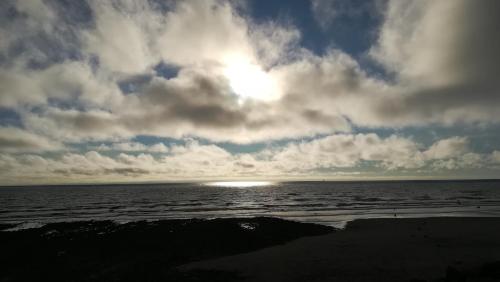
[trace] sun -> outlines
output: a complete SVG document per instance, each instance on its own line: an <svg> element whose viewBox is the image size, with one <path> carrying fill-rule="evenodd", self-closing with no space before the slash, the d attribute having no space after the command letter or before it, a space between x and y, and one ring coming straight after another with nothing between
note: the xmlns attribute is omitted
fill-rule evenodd
<svg viewBox="0 0 500 282"><path fill-rule="evenodd" d="M234 92L237 95L242 99L252 99L266 101L270 101L279 98L279 91L277 82L269 73L262 69L259 65L243 59L233 59L228 61L223 71L224 75L228 80L231 88Z"/></svg>

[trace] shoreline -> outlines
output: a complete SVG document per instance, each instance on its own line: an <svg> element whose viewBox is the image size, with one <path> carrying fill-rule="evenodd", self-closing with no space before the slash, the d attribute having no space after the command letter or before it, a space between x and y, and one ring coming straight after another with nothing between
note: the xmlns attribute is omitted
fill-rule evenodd
<svg viewBox="0 0 500 282"><path fill-rule="evenodd" d="M500 218L490 217L448 217L360 219L349 222L344 230L316 224L304 223L268 217L252 218L232 218L205 220L201 219L146 221L117 224L111 221L90 221L59 223L51 223L39 228L0 232L0 239L3 255L0 260L5 270L0 273L0 281L26 281L41 280L64 281L156 281L160 280L181 281L430 281L485 281L500 281Z"/></svg>
<svg viewBox="0 0 500 282"><path fill-rule="evenodd" d="M452 218L475 218L479 219L484 218L500 218L500 216L495 214L467 213L462 210L459 214L454 210L437 213L430 212L423 212L419 214L405 213L403 209L398 209L394 211L391 209L383 209L384 212L378 214L353 217L344 220L338 219L333 221L329 220L320 220L322 216L316 216L317 220L303 220L296 216L277 216L273 215L267 216L256 215L258 216L214 217L173 218L164 218L150 219L146 220L142 218L134 220L93 219L81 219L53 221L27 221L11 223L12 222L0 222L0 232L13 232L30 230L34 230L48 226L70 224L76 224L92 222L96 223L101 222L107 222L115 226L139 223L155 224L157 222L190 221L232 220L244 220L260 218L269 218L303 224L310 224L323 226L337 230L343 230L351 223L356 221L390 219L409 219ZM470 210L475 212L478 208L470 205ZM304 216L306 219L310 216Z"/></svg>

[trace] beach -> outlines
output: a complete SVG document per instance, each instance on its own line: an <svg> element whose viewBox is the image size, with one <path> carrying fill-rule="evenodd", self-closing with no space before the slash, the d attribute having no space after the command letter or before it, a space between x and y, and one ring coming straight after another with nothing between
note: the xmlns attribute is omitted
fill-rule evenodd
<svg viewBox="0 0 500 282"><path fill-rule="evenodd" d="M1 263L4 267L0 275L0 281L243 281L500 281L500 218L464 218L460 217L403 219L378 219L356 220L348 223L345 229L340 230L321 225L300 223L274 218L259 217L205 220L169 220L150 222L143 221L119 224L109 221L92 221L48 224L40 228L0 232L2 254ZM10 228L4 224L3 229Z"/></svg>
<svg viewBox="0 0 500 282"><path fill-rule="evenodd" d="M181 267L185 270L206 269L238 273L243 281L500 281L500 218L421 218L419 219L381 219L357 220L348 224L346 229L321 236L303 238L284 245L268 248L255 252L213 260L194 263Z"/></svg>

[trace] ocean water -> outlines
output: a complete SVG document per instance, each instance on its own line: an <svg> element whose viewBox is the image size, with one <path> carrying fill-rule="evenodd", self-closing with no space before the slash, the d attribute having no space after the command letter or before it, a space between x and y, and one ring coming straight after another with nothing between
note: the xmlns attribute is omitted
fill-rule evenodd
<svg viewBox="0 0 500 282"><path fill-rule="evenodd" d="M344 226L346 222L360 218L393 218L449 216L477 216L496 217L500 216L500 181L390 181L386 182L340 182L210 183L103 185L38 186L20 187L0 187L0 224L17 224L18 228L27 228L40 226L47 223L83 220L113 220L119 222L126 222L144 220L233 217L273 216L297 221L318 223L338 227Z"/></svg>

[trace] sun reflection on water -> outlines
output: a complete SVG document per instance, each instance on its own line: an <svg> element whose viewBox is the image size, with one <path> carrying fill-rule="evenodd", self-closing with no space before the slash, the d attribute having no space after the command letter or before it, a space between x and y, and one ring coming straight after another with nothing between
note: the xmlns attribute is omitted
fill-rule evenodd
<svg viewBox="0 0 500 282"><path fill-rule="evenodd" d="M267 186L274 185L274 183L269 181L220 181L216 182L209 182L204 184L209 186L230 187L238 187L243 188L250 187Z"/></svg>

